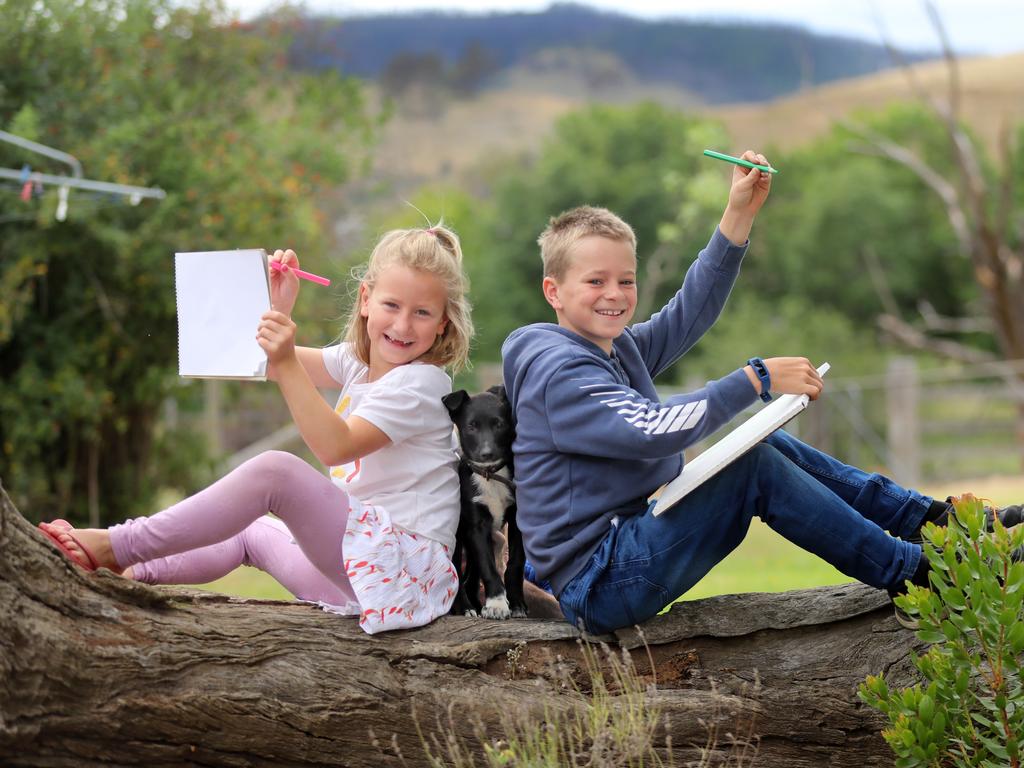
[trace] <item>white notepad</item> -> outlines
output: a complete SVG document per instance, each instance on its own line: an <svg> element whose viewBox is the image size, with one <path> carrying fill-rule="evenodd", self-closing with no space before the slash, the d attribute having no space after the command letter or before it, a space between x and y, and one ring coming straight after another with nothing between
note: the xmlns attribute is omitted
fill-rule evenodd
<svg viewBox="0 0 1024 768"><path fill-rule="evenodd" d="M662 488L653 511L653 515L659 515L674 505L694 489L715 475L773 432L787 423L807 407L810 398L806 395L784 394L779 396L723 438L692 460L685 463L680 474ZM831 366L827 362L818 367L819 375L824 376Z"/></svg>
<svg viewBox="0 0 1024 768"><path fill-rule="evenodd" d="M175 277L178 325L179 375L186 377L266 380L267 356L255 339L260 317L270 309L270 289L267 256L262 249L175 253Z"/></svg>

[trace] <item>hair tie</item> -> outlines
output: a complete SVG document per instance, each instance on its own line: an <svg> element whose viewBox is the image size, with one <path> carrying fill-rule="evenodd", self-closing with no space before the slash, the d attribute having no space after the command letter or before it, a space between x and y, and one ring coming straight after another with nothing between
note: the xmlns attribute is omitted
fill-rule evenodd
<svg viewBox="0 0 1024 768"><path fill-rule="evenodd" d="M437 235L436 229L434 227L430 227L430 228L425 229L425 232L436 237Z"/></svg>

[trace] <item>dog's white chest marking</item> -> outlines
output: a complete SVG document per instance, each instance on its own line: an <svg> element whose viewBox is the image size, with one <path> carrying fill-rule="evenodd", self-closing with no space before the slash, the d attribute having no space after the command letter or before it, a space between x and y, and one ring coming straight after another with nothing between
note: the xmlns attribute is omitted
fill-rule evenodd
<svg viewBox="0 0 1024 768"><path fill-rule="evenodd" d="M504 522L505 511L513 502L512 493L508 486L497 480L488 480L474 472L473 479L476 490L474 501L485 506L491 514L494 531L500 529ZM504 466L497 474L510 481L510 470Z"/></svg>

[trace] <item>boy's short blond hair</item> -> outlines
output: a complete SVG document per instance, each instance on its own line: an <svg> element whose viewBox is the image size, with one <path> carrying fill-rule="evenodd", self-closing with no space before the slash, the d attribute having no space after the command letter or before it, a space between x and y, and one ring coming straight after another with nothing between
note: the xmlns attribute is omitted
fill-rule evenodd
<svg viewBox="0 0 1024 768"><path fill-rule="evenodd" d="M633 228L614 213L604 208L588 206L579 206L551 218L547 227L538 238L543 265L544 277L550 277L559 281L563 279L570 264L571 251L578 241L589 236L596 236L628 244L635 255L636 249L636 239Z"/></svg>

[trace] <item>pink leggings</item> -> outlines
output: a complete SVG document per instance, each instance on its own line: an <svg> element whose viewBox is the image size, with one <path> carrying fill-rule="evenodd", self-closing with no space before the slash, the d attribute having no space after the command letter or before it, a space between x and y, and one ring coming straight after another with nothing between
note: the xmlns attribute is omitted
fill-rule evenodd
<svg viewBox="0 0 1024 768"><path fill-rule="evenodd" d="M153 516L133 519L109 529L114 556L122 568L131 566L133 579L152 584L201 584L222 577L240 565L251 565L268 573L299 599L343 605L356 599L343 567L342 543L350 507L347 494L323 474L292 454L272 450L249 460L206 489ZM268 510L281 520L267 517Z"/></svg>

